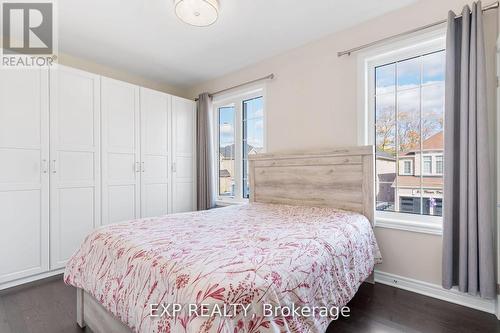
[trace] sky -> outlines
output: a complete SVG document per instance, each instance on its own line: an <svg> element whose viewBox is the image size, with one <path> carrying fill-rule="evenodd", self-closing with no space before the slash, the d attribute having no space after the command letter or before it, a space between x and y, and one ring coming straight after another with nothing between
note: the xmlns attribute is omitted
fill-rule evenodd
<svg viewBox="0 0 500 333"><path fill-rule="evenodd" d="M246 128L247 132L248 144L257 147L263 147L263 98L258 98L247 101L244 101L244 115ZM234 144L235 111L233 107L225 107L223 108L219 108L219 131L220 136L219 138L221 148L228 145Z"/></svg>
<svg viewBox="0 0 500 333"><path fill-rule="evenodd" d="M421 57L413 58L404 61L398 62L397 67L397 74L398 90L403 89L407 86L417 85L420 84L420 63L422 60L422 71L423 75L422 79L422 83L425 84L438 81L444 81L445 57L444 51L433 53ZM392 63L384 66L377 67L376 72L376 92L377 94L393 92L396 81L396 77L395 73L396 69L396 64Z"/></svg>
<svg viewBox="0 0 500 333"><path fill-rule="evenodd" d="M397 87L397 102L400 130L410 123L419 124L420 120L420 114L422 110L424 129L427 134L425 139L443 129L444 95L445 52L441 51L420 57L413 58L399 62L377 67L375 76L376 86L376 95L375 99L377 119L387 118L387 114L393 114L393 119L396 111L396 96L395 91ZM420 111L420 101L423 105ZM423 84L420 90L421 79ZM419 125L413 127L419 129Z"/></svg>

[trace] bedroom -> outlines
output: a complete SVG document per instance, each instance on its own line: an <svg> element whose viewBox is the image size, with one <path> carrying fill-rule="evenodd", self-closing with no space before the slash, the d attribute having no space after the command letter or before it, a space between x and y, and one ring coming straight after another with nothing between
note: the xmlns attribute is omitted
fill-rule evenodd
<svg viewBox="0 0 500 333"><path fill-rule="evenodd" d="M498 104L499 18L498 2L453 0L308 1L220 0L84 1L65 0L28 2L2 1L2 61L0 71L0 299L0 333L49 332L277 332L500 332L500 273L498 213Z"/></svg>

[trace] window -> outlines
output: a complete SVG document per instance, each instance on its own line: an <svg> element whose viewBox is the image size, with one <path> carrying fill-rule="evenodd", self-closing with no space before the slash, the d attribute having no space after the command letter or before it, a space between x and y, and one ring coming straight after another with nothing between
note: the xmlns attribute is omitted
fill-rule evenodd
<svg viewBox="0 0 500 333"><path fill-rule="evenodd" d="M436 163L436 168L435 166L436 174L441 175L443 174L443 156L441 155L439 155L435 157Z"/></svg>
<svg viewBox="0 0 500 333"><path fill-rule="evenodd" d="M423 156L423 173L428 175L432 174L432 157L430 156Z"/></svg>
<svg viewBox="0 0 500 333"><path fill-rule="evenodd" d="M441 216L442 214L442 199L440 198L428 197L424 197L423 199L424 205L423 210L424 208L424 213L428 215L436 215Z"/></svg>
<svg viewBox="0 0 500 333"><path fill-rule="evenodd" d="M420 211L420 202L419 198L411 197L400 197L400 212L413 213L419 213Z"/></svg>
<svg viewBox="0 0 500 333"><path fill-rule="evenodd" d="M391 183L383 186L384 191L390 191L389 195L379 190L377 198L377 209L380 210L419 214L430 214L431 210L425 209L424 201L439 198L437 193L428 199L423 196L424 190L428 192L435 190L441 193L443 185L442 178L430 177L433 173L433 156L427 152L443 152L444 77L444 49L430 53L416 54L410 58L402 58L374 67L374 86L375 138L377 155L384 155L383 160L378 158L376 165L377 176L379 183ZM416 164L414 173L411 172L411 162ZM394 202L386 202L388 198L394 198ZM392 157L392 163L387 160ZM395 169L400 167L400 173Z"/></svg>
<svg viewBox="0 0 500 333"><path fill-rule="evenodd" d="M413 165L412 160L402 160L404 159L400 160L401 165L400 166L400 175L412 175L413 173Z"/></svg>
<svg viewBox="0 0 500 333"><path fill-rule="evenodd" d="M225 107L220 107L218 110L219 127L218 125L219 141L218 157L219 165L218 171L219 177L219 196L233 197L235 192L235 181L234 177L235 165L235 133L234 129L235 121L235 110L234 106L227 106Z"/></svg>
<svg viewBox="0 0 500 333"><path fill-rule="evenodd" d="M366 80L364 85L360 85L363 89L363 113L360 119L361 144L374 144L376 148L376 223L380 226L434 233L440 233L443 198L444 109L445 45L444 31L435 31L425 35L414 37L406 41L401 41L361 55L363 70L359 71L364 74L362 79Z"/></svg>
<svg viewBox="0 0 500 333"><path fill-rule="evenodd" d="M218 166L217 171L219 201L229 202L246 200L250 195L248 176L248 159L250 155L259 153L264 151L264 89L256 89L252 91L224 97L214 100L214 106L216 117L218 146L217 153Z"/></svg>
<svg viewBox="0 0 500 333"><path fill-rule="evenodd" d="M243 129L242 146L243 152L243 198L249 198L248 167L248 155L256 154L263 151L263 97L260 96L252 99L243 101Z"/></svg>
<svg viewBox="0 0 500 333"><path fill-rule="evenodd" d="M407 174L411 174L411 161L404 161L404 173Z"/></svg>

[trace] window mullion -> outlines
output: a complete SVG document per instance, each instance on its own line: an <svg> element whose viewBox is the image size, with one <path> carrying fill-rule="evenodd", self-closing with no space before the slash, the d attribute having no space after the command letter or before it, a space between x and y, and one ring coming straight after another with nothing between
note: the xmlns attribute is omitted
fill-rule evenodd
<svg viewBox="0 0 500 333"><path fill-rule="evenodd" d="M398 115L399 111L398 102L398 61L395 64L395 69L394 73L395 77L394 81L395 83L394 91L395 109L395 159L396 163L395 168L396 175L395 180L395 201L394 205L395 211L399 212L400 208L399 187L399 132Z"/></svg>
<svg viewBox="0 0 500 333"><path fill-rule="evenodd" d="M215 166L216 188L216 193L217 197L220 197L220 159L220 114L219 105L215 105L214 110L215 110L214 115L215 132L216 134L214 140L216 151L214 161Z"/></svg>
<svg viewBox="0 0 500 333"><path fill-rule="evenodd" d="M243 169L242 163L243 157L242 147L243 137L242 125L243 127L242 109L242 105L243 101L241 98L234 101L235 109L235 163L234 167L235 171L235 198L239 199L243 198L242 169Z"/></svg>
<svg viewBox="0 0 500 333"><path fill-rule="evenodd" d="M423 125L422 120L423 115L422 110L422 95L423 73L423 58L421 55L420 60L420 74L419 97L419 132L420 140L419 138L420 146L420 154L421 158L420 161L421 165L420 180L420 214L423 215L423 207L424 203L423 198L423 167L422 162L423 164L423 133L422 129ZM431 162L432 165L432 159Z"/></svg>

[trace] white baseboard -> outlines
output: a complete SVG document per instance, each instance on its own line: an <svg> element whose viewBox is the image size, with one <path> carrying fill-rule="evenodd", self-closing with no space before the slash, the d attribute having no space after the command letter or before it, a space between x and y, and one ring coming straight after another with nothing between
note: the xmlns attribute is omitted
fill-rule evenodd
<svg viewBox="0 0 500 333"><path fill-rule="evenodd" d="M60 268L62 269L58 269L51 271L42 273L23 278L18 279L0 284L0 290L2 290L18 286L27 283L32 282L43 279L60 274L64 273L64 268Z"/></svg>
<svg viewBox="0 0 500 333"><path fill-rule="evenodd" d="M375 270L375 282L388 285L413 292L446 301L497 315L497 300L488 300L462 293L455 289L447 290L438 285L401 276Z"/></svg>
<svg viewBox="0 0 500 333"><path fill-rule="evenodd" d="M500 295L497 295L496 311L496 315L498 320L500 320Z"/></svg>

